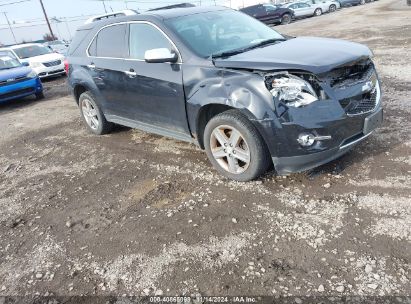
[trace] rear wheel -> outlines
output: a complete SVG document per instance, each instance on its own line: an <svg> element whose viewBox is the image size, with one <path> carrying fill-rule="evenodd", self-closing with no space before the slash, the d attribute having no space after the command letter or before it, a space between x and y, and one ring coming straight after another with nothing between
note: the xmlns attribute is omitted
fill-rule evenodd
<svg viewBox="0 0 411 304"><path fill-rule="evenodd" d="M321 8L317 8L314 13L315 16L321 16L322 14L322 9Z"/></svg>
<svg viewBox="0 0 411 304"><path fill-rule="evenodd" d="M207 155L210 161L218 172L222 175L231 179L243 182L253 180L265 172L269 165L269 154L262 138L252 123L244 116L236 110L231 110L222 113L212 118L206 126L204 133L204 142Z"/></svg>
<svg viewBox="0 0 411 304"><path fill-rule="evenodd" d="M284 25L289 24L291 21L291 16L288 14L284 14L281 19L281 24Z"/></svg>
<svg viewBox="0 0 411 304"><path fill-rule="evenodd" d="M335 12L337 8L336 9L336 5L332 4L331 6L330 4L329 11L331 12Z"/></svg>
<svg viewBox="0 0 411 304"><path fill-rule="evenodd" d="M113 124L107 121L103 113L100 108L97 104L93 95L89 92L85 92L80 95L79 102L79 106L82 117L88 129L93 133L98 135L102 135L110 132L113 126Z"/></svg>

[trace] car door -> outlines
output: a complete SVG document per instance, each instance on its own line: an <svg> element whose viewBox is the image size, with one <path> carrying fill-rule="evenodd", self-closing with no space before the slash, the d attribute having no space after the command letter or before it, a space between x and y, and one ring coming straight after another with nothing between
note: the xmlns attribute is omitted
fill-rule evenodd
<svg viewBox="0 0 411 304"><path fill-rule="evenodd" d="M125 82L125 96L129 109L135 120L146 125L158 128L162 128L183 134L188 135L189 131L186 114L185 96L183 88L182 73L181 56L178 55L178 62L174 63L169 62L151 63L145 61L145 53L150 50L165 48L178 54L177 48L171 41L158 27L151 23L145 22L135 22L129 23L129 58L126 59L127 67L125 71L127 75Z"/></svg>
<svg viewBox="0 0 411 304"><path fill-rule="evenodd" d="M95 84L102 99L104 111L109 115L114 115L131 118L124 97L124 85L126 64L124 59L127 55L127 41L126 36L127 28L127 24L116 24L103 27L94 38L87 51L88 53L87 64L84 68L88 71Z"/></svg>
<svg viewBox="0 0 411 304"><path fill-rule="evenodd" d="M266 4L262 6L265 11L266 15L266 21L268 22L272 22L279 21L281 16L280 15L279 11L276 6L270 4Z"/></svg>
<svg viewBox="0 0 411 304"><path fill-rule="evenodd" d="M297 3L299 11L300 9L301 16L310 16L314 14L314 12L315 8L309 4L305 3Z"/></svg>
<svg viewBox="0 0 411 304"><path fill-rule="evenodd" d="M291 4L287 6L285 6L285 7L293 11L294 12L294 16L296 17L300 17L298 9L298 6L295 4Z"/></svg>
<svg viewBox="0 0 411 304"><path fill-rule="evenodd" d="M328 3L323 0L314 0L313 2L322 9L323 12L328 12L329 10L329 3Z"/></svg>

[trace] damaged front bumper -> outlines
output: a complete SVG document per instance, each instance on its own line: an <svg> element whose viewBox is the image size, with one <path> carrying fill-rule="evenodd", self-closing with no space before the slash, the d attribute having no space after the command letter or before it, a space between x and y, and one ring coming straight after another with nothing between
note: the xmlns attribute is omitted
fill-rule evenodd
<svg viewBox="0 0 411 304"><path fill-rule="evenodd" d="M358 113L353 115L342 107L341 103L341 99L321 102L303 109L292 109L281 124L281 128L277 130L276 137L281 138L282 145L271 147L272 157L273 163L278 174L282 175L309 170L329 162L343 155L372 134L375 129L382 125L383 117L383 110L381 104L381 91L379 82L377 81L374 92L375 103L374 108L363 113ZM297 139L299 134L308 133L313 134L313 138L325 138L325 140L319 140L309 147L304 147L299 144Z"/></svg>

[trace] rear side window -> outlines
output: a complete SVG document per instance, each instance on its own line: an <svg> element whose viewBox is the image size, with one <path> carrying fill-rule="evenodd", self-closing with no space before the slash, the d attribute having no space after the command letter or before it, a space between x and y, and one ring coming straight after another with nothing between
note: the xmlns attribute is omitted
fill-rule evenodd
<svg viewBox="0 0 411 304"><path fill-rule="evenodd" d="M94 40L90 46L89 51L89 55L99 57L120 58L125 58L127 54L126 32L127 24L116 25L107 27L102 29Z"/></svg>
<svg viewBox="0 0 411 304"><path fill-rule="evenodd" d="M162 32L153 26L145 23L131 23L130 26L130 36L129 40L130 50L130 58L135 59L144 60L145 56L145 52L148 50L160 48L166 48L172 51L173 47L172 45Z"/></svg>

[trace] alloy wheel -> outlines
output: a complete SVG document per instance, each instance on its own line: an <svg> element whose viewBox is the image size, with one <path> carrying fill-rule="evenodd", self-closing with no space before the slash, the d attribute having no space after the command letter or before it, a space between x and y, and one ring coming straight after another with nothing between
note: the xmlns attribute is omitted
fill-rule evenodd
<svg viewBox="0 0 411 304"><path fill-rule="evenodd" d="M210 142L211 151L214 158L223 169L233 174L240 174L247 170L251 160L249 147L242 134L236 128L226 125L222 125L215 128L211 133Z"/></svg>
<svg viewBox="0 0 411 304"><path fill-rule="evenodd" d="M89 99L83 99L82 102L82 112L87 124L88 124L91 129L96 130L98 129L99 125L99 121L97 113L97 111Z"/></svg>

